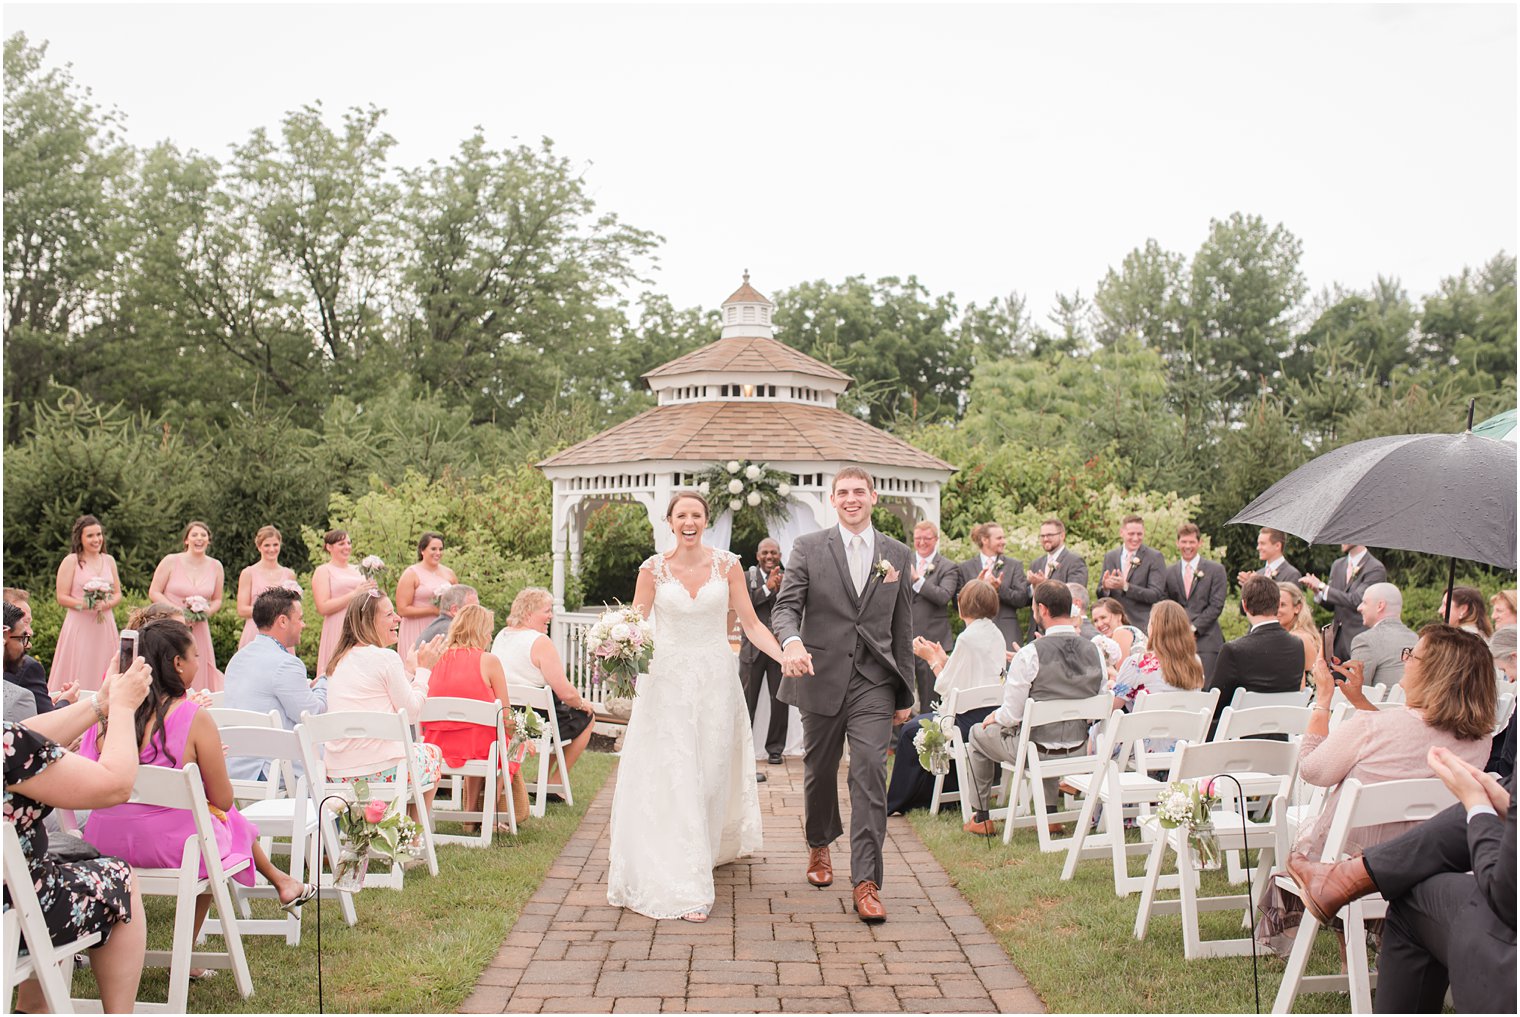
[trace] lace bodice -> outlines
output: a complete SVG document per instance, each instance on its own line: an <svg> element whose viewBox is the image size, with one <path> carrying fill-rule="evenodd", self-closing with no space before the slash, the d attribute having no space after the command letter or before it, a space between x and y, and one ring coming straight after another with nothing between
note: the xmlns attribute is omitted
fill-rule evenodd
<svg viewBox="0 0 1520 1017"><path fill-rule="evenodd" d="M653 617L655 629L655 660L677 652L688 652L720 643L727 646L728 574L739 562L738 556L727 551L714 549L708 578L694 595L670 570L667 556L656 553L639 566L649 571L655 582Z"/></svg>

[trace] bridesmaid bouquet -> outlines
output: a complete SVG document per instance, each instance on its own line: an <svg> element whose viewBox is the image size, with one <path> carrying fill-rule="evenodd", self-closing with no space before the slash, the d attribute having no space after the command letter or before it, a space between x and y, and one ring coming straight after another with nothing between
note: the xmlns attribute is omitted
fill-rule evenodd
<svg viewBox="0 0 1520 1017"><path fill-rule="evenodd" d="M83 586L84 609L93 611L100 604L109 598L114 591L114 585L109 579L102 577L96 577L86 580ZM97 612L94 618L97 624L103 620L103 613Z"/></svg>
<svg viewBox="0 0 1520 1017"><path fill-rule="evenodd" d="M445 582L436 587L430 599L430 603L435 607L440 607L443 595L451 588L452 584Z"/></svg>
<svg viewBox="0 0 1520 1017"><path fill-rule="evenodd" d="M387 571L386 563L379 557L375 555L368 555L359 562L358 569L364 578L379 583Z"/></svg>
<svg viewBox="0 0 1520 1017"><path fill-rule="evenodd" d="M621 606L605 611L587 633L587 642L592 648L594 682L605 685L607 693L611 697L631 699L635 696L637 677L647 666L653 653L653 630L651 624L635 608Z"/></svg>
<svg viewBox="0 0 1520 1017"><path fill-rule="evenodd" d="M198 595L193 595L186 598L183 612L187 622L192 624L205 621L209 618L210 606L207 599Z"/></svg>
<svg viewBox="0 0 1520 1017"><path fill-rule="evenodd" d="M300 595L303 592L299 582L293 579L284 579L277 585L281 588Z"/></svg>

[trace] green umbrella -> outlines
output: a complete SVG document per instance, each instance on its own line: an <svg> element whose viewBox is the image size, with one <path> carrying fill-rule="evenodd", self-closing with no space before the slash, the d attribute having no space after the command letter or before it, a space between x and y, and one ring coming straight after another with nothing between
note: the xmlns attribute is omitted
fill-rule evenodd
<svg viewBox="0 0 1520 1017"><path fill-rule="evenodd" d="M1517 441L1516 423L1517 411L1512 409L1490 418L1475 426L1471 429L1473 434L1513 443Z"/></svg>

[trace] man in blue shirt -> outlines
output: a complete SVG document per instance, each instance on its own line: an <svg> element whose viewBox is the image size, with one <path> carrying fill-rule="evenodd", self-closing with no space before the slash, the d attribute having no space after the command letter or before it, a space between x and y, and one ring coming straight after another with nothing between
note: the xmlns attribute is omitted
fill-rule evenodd
<svg viewBox="0 0 1520 1017"><path fill-rule="evenodd" d="M285 730L294 729L303 712L322 714L327 707L327 678L308 679L306 665L294 652L305 624L300 593L278 586L262 592L253 604L252 619L258 631L256 638L232 657L225 669L225 707L264 713L276 711ZM255 758L235 757L228 761L228 776L233 779L264 779L267 762Z"/></svg>

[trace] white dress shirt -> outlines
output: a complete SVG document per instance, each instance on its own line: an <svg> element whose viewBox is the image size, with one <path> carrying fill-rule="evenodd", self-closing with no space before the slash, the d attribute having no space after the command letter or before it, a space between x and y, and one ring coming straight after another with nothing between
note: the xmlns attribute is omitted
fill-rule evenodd
<svg viewBox="0 0 1520 1017"><path fill-rule="evenodd" d="M867 567L866 578L869 583L870 571L874 564L870 558L874 544L874 534L873 527L868 524L858 535L864 542L863 553L866 557ZM849 561L849 548L851 543L857 535L846 528L842 522L837 527L843 543L847 568ZM795 641L800 641L800 636L792 636L783 643L783 649ZM853 577L847 576L847 581L853 585Z"/></svg>
<svg viewBox="0 0 1520 1017"><path fill-rule="evenodd" d="M943 701L947 701L952 690L961 691L997 683L1005 663L1005 638L991 619L981 618L971 621L956 641L954 649L935 681L934 692Z"/></svg>
<svg viewBox="0 0 1520 1017"><path fill-rule="evenodd" d="M1039 671L1039 660L1036 648L1036 641L1031 641L1020 649L1009 664L1003 703L993 715L996 722L1005 729L1016 727L1022 722L1025 706L1032 683ZM1062 634L1077 634L1076 628L1070 624L1049 626L1045 632L1045 637ZM1068 748L1085 743L1085 737L1067 742L1050 743L1047 748Z"/></svg>
<svg viewBox="0 0 1520 1017"><path fill-rule="evenodd" d="M1278 556L1278 557L1264 563L1262 568L1259 573L1263 575L1275 574L1276 570L1280 569L1282 565L1286 564L1286 560L1284 556Z"/></svg>
<svg viewBox="0 0 1520 1017"><path fill-rule="evenodd" d="M1368 553L1365 549L1360 554L1347 556L1347 581L1349 585L1352 580L1353 570L1357 569ZM1329 584L1324 583L1316 595L1316 600L1323 604L1326 600Z"/></svg>
<svg viewBox="0 0 1520 1017"><path fill-rule="evenodd" d="M915 566L920 573L920 577L913 583L912 588L915 593L920 591L929 573L926 570L933 564L935 552L931 552L931 555L927 558L917 557L915 551Z"/></svg>

